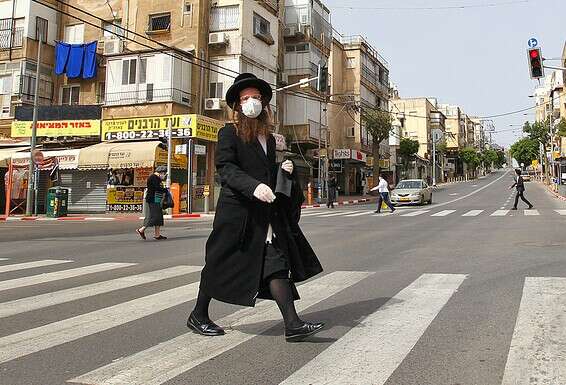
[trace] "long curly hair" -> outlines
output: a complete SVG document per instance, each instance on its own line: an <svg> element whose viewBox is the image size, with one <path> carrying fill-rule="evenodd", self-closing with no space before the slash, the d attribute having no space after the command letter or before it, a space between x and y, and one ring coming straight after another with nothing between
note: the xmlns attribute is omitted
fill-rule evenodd
<svg viewBox="0 0 566 385"><path fill-rule="evenodd" d="M236 128L236 131L238 135L244 142L249 143L258 137L258 135L262 135L267 136L274 126L271 109L268 103L257 118L249 118L242 113L241 105L238 100L232 108L232 120Z"/></svg>

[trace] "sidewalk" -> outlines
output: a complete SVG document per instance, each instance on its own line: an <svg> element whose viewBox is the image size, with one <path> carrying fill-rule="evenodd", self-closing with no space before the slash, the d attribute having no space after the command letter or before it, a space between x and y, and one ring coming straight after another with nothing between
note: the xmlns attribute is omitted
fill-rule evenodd
<svg viewBox="0 0 566 385"><path fill-rule="evenodd" d="M71 214L64 217L54 218L43 216L34 216L30 217L20 216L9 216L11 217L0 216L0 222L3 221L91 221L95 222L97 221L101 222L108 221L139 221L145 218L137 213L125 214L99 213L101 214ZM201 219L212 218L214 214L194 213L196 214L182 214L164 215L164 220L180 220Z"/></svg>

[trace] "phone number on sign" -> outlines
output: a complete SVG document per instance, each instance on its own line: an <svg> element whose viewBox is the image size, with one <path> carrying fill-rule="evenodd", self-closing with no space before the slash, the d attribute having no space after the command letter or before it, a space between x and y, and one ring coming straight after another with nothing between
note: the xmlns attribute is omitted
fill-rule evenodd
<svg viewBox="0 0 566 385"><path fill-rule="evenodd" d="M113 132L109 132L105 133L105 140L122 140L143 139L160 138L168 136L168 130L164 129L159 130L147 130L135 131ZM185 129L172 129L172 137L189 137L192 135L192 131L189 127Z"/></svg>
<svg viewBox="0 0 566 385"><path fill-rule="evenodd" d="M112 212L112 211L119 212L141 212L143 208L143 204L114 204L112 205L107 205L106 210Z"/></svg>

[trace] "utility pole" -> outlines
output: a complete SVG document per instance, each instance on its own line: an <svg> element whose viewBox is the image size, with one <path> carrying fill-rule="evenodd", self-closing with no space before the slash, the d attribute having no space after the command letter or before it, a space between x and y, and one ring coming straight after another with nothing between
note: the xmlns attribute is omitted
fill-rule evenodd
<svg viewBox="0 0 566 385"><path fill-rule="evenodd" d="M37 135L38 108L39 100L39 86L40 76L41 54L43 35L41 28L39 34L37 59L36 72L36 76L34 88L34 96L33 117L30 150L30 160L28 172L28 181L26 201L26 216L31 216L32 214L33 205L34 187L37 182L35 176L34 154L36 145Z"/></svg>
<svg viewBox="0 0 566 385"><path fill-rule="evenodd" d="M433 150L432 153L432 161L433 165L432 170L432 185L435 186L436 186L436 140L433 132L432 139Z"/></svg>

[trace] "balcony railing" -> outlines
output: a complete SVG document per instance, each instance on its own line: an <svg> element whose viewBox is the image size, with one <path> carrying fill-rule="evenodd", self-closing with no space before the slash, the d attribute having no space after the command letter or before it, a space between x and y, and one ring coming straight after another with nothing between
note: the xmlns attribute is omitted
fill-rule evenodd
<svg viewBox="0 0 566 385"><path fill-rule="evenodd" d="M20 82L18 96L21 101L25 103L33 103L35 94L35 83L36 79L35 76L25 75L20 77ZM40 78L39 89L39 100L40 104L50 104L53 100L54 89L54 85L52 81Z"/></svg>
<svg viewBox="0 0 566 385"><path fill-rule="evenodd" d="M13 30L8 29L0 30L0 50L4 50L12 48L19 48L23 46L24 28L20 27Z"/></svg>
<svg viewBox="0 0 566 385"><path fill-rule="evenodd" d="M388 69L389 65L388 61L381 55L377 51L365 38L359 35L353 36L340 36L339 41L344 45L365 45L367 50L370 55Z"/></svg>
<svg viewBox="0 0 566 385"><path fill-rule="evenodd" d="M106 93L104 97L105 101L104 102L105 106L113 106L135 104L157 103L164 102L174 102L190 106L192 102L192 94L175 88L155 89L150 88L143 90L139 90L110 93Z"/></svg>

